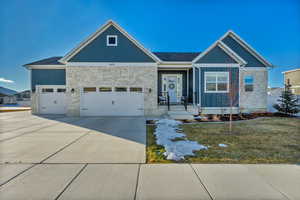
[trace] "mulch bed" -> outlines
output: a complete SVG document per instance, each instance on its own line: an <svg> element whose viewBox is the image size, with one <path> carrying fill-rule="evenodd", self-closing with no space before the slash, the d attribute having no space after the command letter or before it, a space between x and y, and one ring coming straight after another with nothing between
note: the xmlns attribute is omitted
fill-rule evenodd
<svg viewBox="0 0 300 200"><path fill-rule="evenodd" d="M230 115L228 114L219 115L213 114L209 114L205 115L201 115L200 117L197 115L193 116L196 118L192 120L178 120L184 123L206 122L223 122L230 121ZM286 115L281 113L271 113L265 112L267 113L253 113L233 114L232 117L232 121L236 121L247 120L253 119L261 117L289 117L293 118L293 116ZM149 125L154 125L156 121L157 120L146 120L146 124Z"/></svg>

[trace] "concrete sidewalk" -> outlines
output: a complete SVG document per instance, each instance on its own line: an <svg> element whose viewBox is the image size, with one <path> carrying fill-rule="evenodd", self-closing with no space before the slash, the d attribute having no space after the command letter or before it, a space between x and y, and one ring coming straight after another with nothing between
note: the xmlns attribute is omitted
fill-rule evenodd
<svg viewBox="0 0 300 200"><path fill-rule="evenodd" d="M0 199L29 199L33 200L37 199L138 199L142 200L147 199L202 199L231 200L235 199L244 200L277 199L288 200L296 200L300 199L300 166L292 165L248 165L226 164L112 164L0 164Z"/></svg>

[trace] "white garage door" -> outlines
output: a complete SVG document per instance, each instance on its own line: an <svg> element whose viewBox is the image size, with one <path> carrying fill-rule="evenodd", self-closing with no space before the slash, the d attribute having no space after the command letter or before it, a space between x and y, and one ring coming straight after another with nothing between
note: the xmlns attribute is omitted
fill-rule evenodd
<svg viewBox="0 0 300 200"><path fill-rule="evenodd" d="M98 88L94 87L87 87L82 90L81 96L80 115L83 116L140 116L144 115L144 96L143 91L141 87L114 87L116 88L110 87L102 87Z"/></svg>
<svg viewBox="0 0 300 200"><path fill-rule="evenodd" d="M65 86L39 86L37 91L39 92L39 113L42 114L65 114L66 112L66 91Z"/></svg>

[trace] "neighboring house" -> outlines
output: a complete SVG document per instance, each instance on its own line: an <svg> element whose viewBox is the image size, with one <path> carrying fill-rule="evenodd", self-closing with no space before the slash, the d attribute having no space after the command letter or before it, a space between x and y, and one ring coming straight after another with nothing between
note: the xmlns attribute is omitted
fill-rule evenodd
<svg viewBox="0 0 300 200"><path fill-rule="evenodd" d="M31 105L30 92L31 94L30 90L26 90L21 92L20 92L16 94L15 93L17 104L20 106L27 107Z"/></svg>
<svg viewBox="0 0 300 200"><path fill-rule="evenodd" d="M296 95L300 95L300 68L299 68L297 69L296 69L288 71L283 72L284 76L284 80L285 84L289 83L291 85L291 89L292 93L294 93Z"/></svg>
<svg viewBox="0 0 300 200"><path fill-rule="evenodd" d="M98 30L63 57L52 57L24 65L31 71L32 107L33 113L43 113L66 114L70 116L95 116L122 115L126 116L137 115L158 115L166 113L166 98L168 93L172 111L173 104L179 104L183 98L187 99L190 108L206 113L222 113L227 112L232 104L235 112L263 112L267 110L267 94L268 68L272 65L260 55L234 32L229 31L203 52L153 52L149 51L117 24L110 20Z"/></svg>
<svg viewBox="0 0 300 200"><path fill-rule="evenodd" d="M17 91L12 90L4 87L0 87L0 105L3 104L15 104L17 103L15 94L17 94Z"/></svg>

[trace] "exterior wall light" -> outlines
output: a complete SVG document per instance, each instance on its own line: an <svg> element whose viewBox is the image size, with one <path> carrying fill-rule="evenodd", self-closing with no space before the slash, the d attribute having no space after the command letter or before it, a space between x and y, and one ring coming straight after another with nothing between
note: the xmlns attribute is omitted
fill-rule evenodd
<svg viewBox="0 0 300 200"><path fill-rule="evenodd" d="M74 93L75 91L75 89L73 87L71 90L71 93Z"/></svg>

